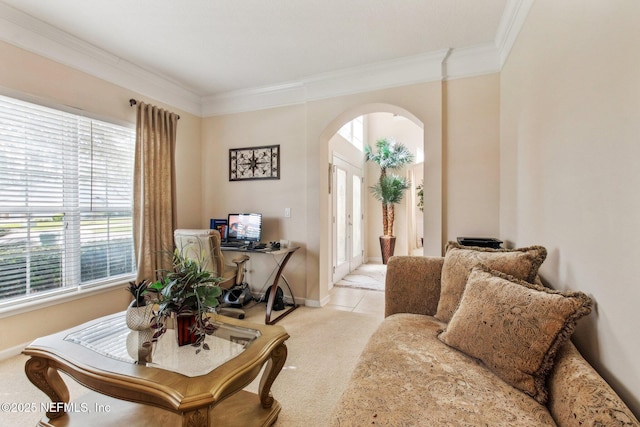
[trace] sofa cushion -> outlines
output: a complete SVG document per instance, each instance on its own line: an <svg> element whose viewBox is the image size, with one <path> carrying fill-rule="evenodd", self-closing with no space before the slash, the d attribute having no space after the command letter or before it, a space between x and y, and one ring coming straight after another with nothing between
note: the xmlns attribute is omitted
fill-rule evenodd
<svg viewBox="0 0 640 427"><path fill-rule="evenodd" d="M438 331L447 325L430 316L402 313L388 316L370 339L360 358L347 387L334 409L331 426L436 426L552 426L556 425L545 406L541 405L529 396L505 383L478 361L444 344L437 339Z"/></svg>
<svg viewBox="0 0 640 427"><path fill-rule="evenodd" d="M545 259L547 253L545 248L540 246L534 246L516 249L498 249L471 247L464 247L455 242L448 242L442 271L441 284L441 293L435 317L444 322L449 322L459 302L469 275L474 266L482 264L530 283L534 282L539 268Z"/></svg>
<svg viewBox="0 0 640 427"><path fill-rule="evenodd" d="M582 292L562 292L542 287L520 280L483 266L474 267L469 277L460 304L444 332L438 336L441 341L481 361L492 371L506 382L532 396L540 403L545 403L547 399L546 380L559 347L570 337L578 319L591 311L591 299Z"/></svg>

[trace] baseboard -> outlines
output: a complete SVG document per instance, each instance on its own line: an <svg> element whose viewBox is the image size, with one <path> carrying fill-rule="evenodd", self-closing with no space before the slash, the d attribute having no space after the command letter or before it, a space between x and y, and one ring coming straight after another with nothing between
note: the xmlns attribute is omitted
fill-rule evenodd
<svg viewBox="0 0 640 427"><path fill-rule="evenodd" d="M326 305L330 302L330 296L326 296L321 300L315 300L305 299L304 304L306 306L314 308L320 308Z"/></svg>
<svg viewBox="0 0 640 427"><path fill-rule="evenodd" d="M13 347L1 350L0 351L0 361L8 359L15 356L19 355L29 343L24 343Z"/></svg>

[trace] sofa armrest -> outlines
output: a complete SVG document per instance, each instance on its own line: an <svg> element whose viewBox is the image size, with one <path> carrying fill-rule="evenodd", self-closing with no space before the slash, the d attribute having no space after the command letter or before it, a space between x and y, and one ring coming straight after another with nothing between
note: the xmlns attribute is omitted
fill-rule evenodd
<svg viewBox="0 0 640 427"><path fill-rule="evenodd" d="M441 272L445 258L437 257L409 256L396 256L390 258L387 265L385 288L385 317L398 313L409 313L431 315L435 315L440 296Z"/></svg>
<svg viewBox="0 0 640 427"><path fill-rule="evenodd" d="M640 426L639 422L631 411L617 394L582 356L571 342L567 342L560 349L557 355L557 359L548 379L549 399L547 406L554 419L559 426L569 425L596 426Z"/></svg>

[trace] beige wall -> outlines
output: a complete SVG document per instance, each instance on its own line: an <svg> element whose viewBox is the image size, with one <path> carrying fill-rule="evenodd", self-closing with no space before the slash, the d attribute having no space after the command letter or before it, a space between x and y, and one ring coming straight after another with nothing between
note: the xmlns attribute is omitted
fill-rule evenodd
<svg viewBox="0 0 640 427"><path fill-rule="evenodd" d="M446 216L444 226L448 240L454 240L458 237L466 236L487 237L499 237L500 155L499 113L500 109L500 78L498 73L484 76L447 81L445 88L445 160L446 168L444 186Z"/></svg>
<svg viewBox="0 0 640 427"><path fill-rule="evenodd" d="M226 218L228 213L258 212L263 214L263 242L278 241L283 238L302 247L291 258L284 273L291 285L295 296L304 299L306 295L307 274L306 269L307 237L306 222L307 214L306 163L307 151L305 129L305 106L293 106L262 111L213 117L203 119L203 149L202 153L203 171L202 177L203 201L201 217L203 227L208 226L210 218ZM259 147L265 145L280 145L280 157L281 167L279 180L229 181L229 148ZM270 255L252 254L249 262L247 279L254 291L266 291L267 280L275 264ZM285 208L291 208L291 217L286 219L284 215Z"/></svg>
<svg viewBox="0 0 640 427"><path fill-rule="evenodd" d="M240 207L258 209L273 217L274 238L284 237L303 244L305 252L292 258L300 260L288 270L295 293L311 305L321 305L326 301L330 277L330 237L328 185L328 168L331 157L329 141L343 124L359 115L380 111L398 110L434 123L425 139L437 152L441 151L441 97L440 82L379 91L312 102L303 105L207 118L203 120L204 157L221 156L204 174L203 192L211 198L203 207L203 219L213 214L220 215ZM264 144L281 144L283 156L282 163L282 179L278 181L250 181L238 183L227 183L228 165L228 148L260 145ZM433 228L439 230L439 206L434 203ZM433 169L435 189L439 199L439 166ZM292 207L292 218L282 218L284 206ZM221 195L214 197L214 189Z"/></svg>
<svg viewBox="0 0 640 427"><path fill-rule="evenodd" d="M486 158L474 174L450 173L464 168L442 160L446 156L457 161L465 161L464 152L491 140L490 135L497 130L496 94L498 89L496 75L458 81L426 83L310 102L306 104L253 112L202 118L165 106L181 115L178 128L177 163L178 227L207 227L209 219L223 217L230 211L260 211L265 217L264 242L284 238L303 246L292 258L286 273L297 297L311 305L321 305L327 301L330 276L330 232L328 186L328 167L331 157L329 140L343 124L359 115L384 111L403 115L424 128L425 173L425 199L430 201L425 208L425 254L440 255L445 241L469 230L491 234L495 230L497 202L492 194L495 189L494 176L481 173L497 169L498 157ZM141 95L0 42L0 56L5 63L14 65L0 69L0 85L9 91L39 97L50 103L69 105L111 120L134 124L136 111L127 104L130 97L145 99ZM91 311L82 306L89 301L80 299L47 309L47 314L56 320L44 325L30 313L0 318L2 341L0 350L14 347L36 337L89 319ZM228 182L228 149L273 144L281 145L281 180ZM102 304L93 311L97 315L122 310L129 298L119 286L97 299ZM249 276L255 289L264 291L265 275L273 266L269 256L252 256ZM459 215L442 205L444 189L450 193L445 200L456 200L456 210L473 208L474 216ZM490 195L477 203L476 192L485 192ZM483 107L481 118L475 118L473 110ZM284 207L291 208L291 218L284 218ZM80 314L68 315L82 305Z"/></svg>
<svg viewBox="0 0 640 427"><path fill-rule="evenodd" d="M0 41L0 60L3 65L0 69L0 93L10 96L23 97L54 106L66 106L78 109L104 120L135 125L135 109L131 108L128 101L133 97L153 102L132 91L114 85L7 44ZM0 352L17 347L40 336L64 329L99 316L124 310L130 299L122 284L92 297L85 294L76 295L75 299L17 314L0 316ZM200 157L200 118L178 110L172 109L181 116L178 127L177 158L178 204L178 226L192 226L200 223L201 188Z"/></svg>
<svg viewBox="0 0 640 427"><path fill-rule="evenodd" d="M424 125L425 176L427 205L425 212L425 254L440 255L444 241L465 233L495 235L498 231L498 184L499 169L498 140L499 125L498 102L499 80L497 74L446 83L445 100L442 82L427 83L316 101L303 105L205 118L203 122L203 213L203 222L212 216L222 216L232 210L258 210L271 219L264 226L271 229L269 238L284 238L302 243L306 252L294 256L289 274L295 293L312 306L325 303L329 287L331 257L328 182L328 167L331 160L331 139L343 124L360 115L379 112L399 113L420 126ZM280 144L282 149L282 179L277 181L228 182L228 148ZM448 200L455 204L456 214L441 205L444 173L449 187ZM283 207L292 207L292 218L283 218ZM447 151L448 162L442 165L443 145ZM468 167L469 152L478 163ZM407 217L401 207L398 223ZM262 267L252 266L258 277ZM442 230L443 217L448 229ZM448 139L443 141L445 129Z"/></svg>
<svg viewBox="0 0 640 427"><path fill-rule="evenodd" d="M553 288L585 291L593 297L596 308L588 318L582 319L574 336L577 344L589 360L634 410L636 415L640 414L640 340L638 336L640 290L637 267L640 256L640 169L638 163L640 156L640 2L633 0L606 1L594 0L537 0L534 5L501 74L501 235L515 245L543 244L550 252L541 270L542 276Z"/></svg>

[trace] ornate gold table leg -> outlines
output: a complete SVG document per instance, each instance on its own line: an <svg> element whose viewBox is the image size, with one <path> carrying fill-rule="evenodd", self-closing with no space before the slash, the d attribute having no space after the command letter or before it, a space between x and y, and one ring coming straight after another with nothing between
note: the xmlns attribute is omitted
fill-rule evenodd
<svg viewBox="0 0 640 427"><path fill-rule="evenodd" d="M208 408L199 408L192 411L184 412L182 416L182 427L209 427L208 412L209 414Z"/></svg>
<svg viewBox="0 0 640 427"><path fill-rule="evenodd" d="M273 383L285 364L288 351L286 346L283 342L273 350L271 354L271 357L268 361L259 386L259 394L261 403L263 408L270 408L275 402L270 390Z"/></svg>
<svg viewBox="0 0 640 427"><path fill-rule="evenodd" d="M54 403L58 402L65 403L69 403L69 392L67 387L55 368L49 366L48 359L36 357L32 356L25 364L25 372L29 380L49 397ZM65 414L64 405L52 405L51 409L55 408L60 410L53 412L48 411L46 415L51 419L57 418Z"/></svg>

